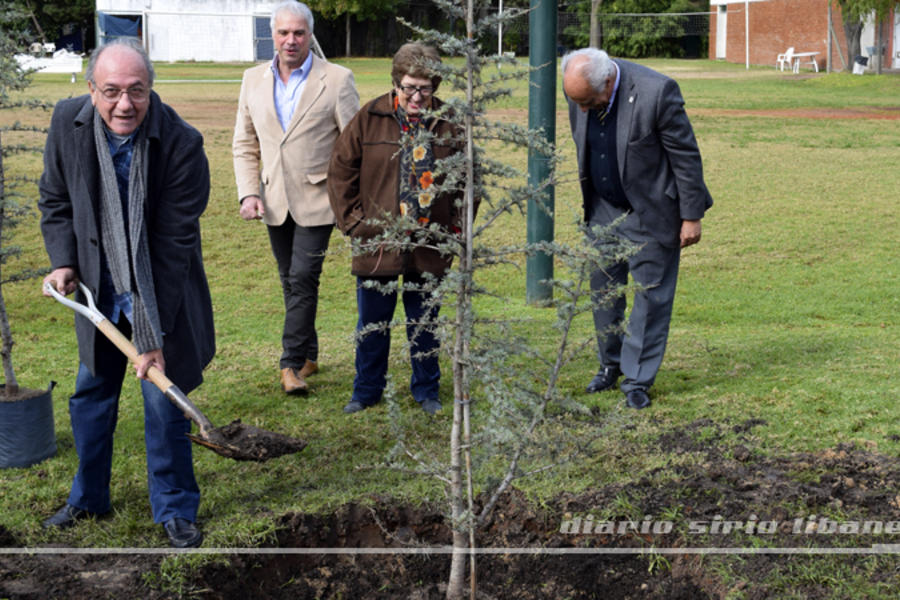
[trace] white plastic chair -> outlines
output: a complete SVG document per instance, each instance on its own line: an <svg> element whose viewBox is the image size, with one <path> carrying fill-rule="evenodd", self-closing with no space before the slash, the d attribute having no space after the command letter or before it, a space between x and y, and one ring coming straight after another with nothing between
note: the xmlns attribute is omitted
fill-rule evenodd
<svg viewBox="0 0 900 600"><path fill-rule="evenodd" d="M786 52L782 54L778 54L775 67L779 69L779 70L784 71L785 66L788 66L789 68L793 68L793 61L794 47L789 47Z"/></svg>

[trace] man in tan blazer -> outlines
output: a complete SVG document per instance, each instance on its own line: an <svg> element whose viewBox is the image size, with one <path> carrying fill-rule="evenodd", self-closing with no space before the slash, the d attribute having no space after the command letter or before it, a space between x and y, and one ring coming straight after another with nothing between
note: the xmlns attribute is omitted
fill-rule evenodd
<svg viewBox="0 0 900 600"><path fill-rule="evenodd" d="M315 326L319 280L334 222L325 183L332 147L341 131L359 109L359 99L352 74L348 69L332 64L310 52L314 21L311 11L305 4L291 0L275 7L270 21L276 54L272 62L255 66L244 72L233 140L233 157L241 217L246 220L261 219L267 226L283 289L285 312L280 363L282 388L288 394L307 393L307 377L318 370L318 342Z"/></svg>

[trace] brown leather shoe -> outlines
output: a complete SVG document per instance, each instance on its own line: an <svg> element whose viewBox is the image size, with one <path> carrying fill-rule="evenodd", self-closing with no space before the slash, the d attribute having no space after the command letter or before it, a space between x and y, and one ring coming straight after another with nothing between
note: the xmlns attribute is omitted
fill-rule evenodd
<svg viewBox="0 0 900 600"><path fill-rule="evenodd" d="M318 372L319 368L318 367L317 362L313 361L307 359L304 365L299 371L299 377L304 379Z"/></svg>
<svg viewBox="0 0 900 600"><path fill-rule="evenodd" d="M284 392L288 394L306 394L308 391L308 385L305 379L297 369L291 368L285 368L281 370L281 385Z"/></svg>

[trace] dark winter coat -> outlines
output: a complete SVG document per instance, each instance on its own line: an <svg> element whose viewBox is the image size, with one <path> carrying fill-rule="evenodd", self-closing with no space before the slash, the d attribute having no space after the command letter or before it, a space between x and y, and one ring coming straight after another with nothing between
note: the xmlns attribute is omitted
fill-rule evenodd
<svg viewBox="0 0 900 600"><path fill-rule="evenodd" d="M215 346L211 299L203 266L199 218L207 206L210 188L208 164L201 134L185 122L155 94L151 92L150 107L143 123L149 143L148 158L148 184L145 219L153 278L164 339L163 348L167 376L186 393L202 382L202 370L214 356ZM71 267L95 297L99 298L101 241L98 211L100 204L100 178L93 129L94 110L89 95L59 101L53 113L44 155L44 171L40 181L41 228L52 268ZM93 373L95 367L97 330L86 318L79 315L75 319L80 359Z"/></svg>
<svg viewBox="0 0 900 600"><path fill-rule="evenodd" d="M365 219L385 219L385 214L396 217L399 213L401 129L393 111L393 93L388 93L365 104L339 136L332 154L327 177L329 197L338 228L345 234L360 240L370 239L382 232L382 228L365 223ZM452 258L429 248L417 247L410 252L380 251L353 256L351 270L356 276L397 276L403 274L431 273L440 276L451 266ZM444 119L433 119L428 128L436 135L431 147L437 161L460 151L459 143L449 140L455 133L455 125ZM445 194L436 197L431 207L430 221L450 230L458 230L460 226L459 212L455 205L455 197ZM434 97L431 110L438 111L442 102Z"/></svg>

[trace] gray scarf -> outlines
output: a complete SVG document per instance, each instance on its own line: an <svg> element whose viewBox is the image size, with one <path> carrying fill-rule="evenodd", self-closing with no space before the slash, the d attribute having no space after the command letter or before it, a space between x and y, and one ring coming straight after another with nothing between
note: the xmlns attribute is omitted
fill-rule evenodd
<svg viewBox="0 0 900 600"><path fill-rule="evenodd" d="M128 216L128 230L126 234L122 203L102 117L94 110L94 135L100 172L101 192L100 219L102 244L117 294L131 293L133 307L133 329L135 345L140 354L163 347L162 334L152 274L144 213L148 172L147 152L149 143L144 132L144 128L140 127L135 137L130 169L127 204Z"/></svg>

